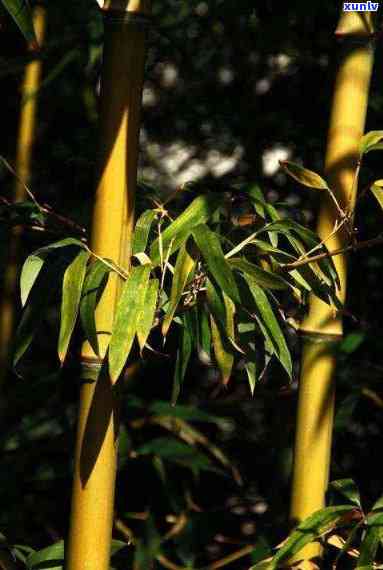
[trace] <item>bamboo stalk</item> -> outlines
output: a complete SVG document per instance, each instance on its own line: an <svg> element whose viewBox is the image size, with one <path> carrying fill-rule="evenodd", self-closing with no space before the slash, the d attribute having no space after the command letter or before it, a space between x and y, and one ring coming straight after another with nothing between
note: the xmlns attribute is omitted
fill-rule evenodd
<svg viewBox="0 0 383 570"><path fill-rule="evenodd" d="M113 1L104 3L105 34L101 94L99 167L93 220L92 249L97 255L109 258L128 269L130 257L137 169L139 125L145 55L145 18L150 12L150 0L132 0L123 2ZM82 356L84 369L93 368L97 380L84 380L81 386L70 525L66 558L66 570L108 570L109 566L118 442L118 424L119 390L117 385L113 386L102 361L106 354L120 287L120 277L116 274L111 276L96 311L96 326L99 333L100 359L93 352L87 342L83 345Z"/></svg>
<svg viewBox="0 0 383 570"><path fill-rule="evenodd" d="M336 363L335 349L343 334L342 316L334 314L331 308L316 297L311 295L308 314L301 328L304 335L304 343L298 405L291 506L291 518L295 521L301 521L314 512L324 507L325 494L328 482L334 409L334 374ZM340 19L336 34L343 41L342 54L338 68L332 106L325 163L326 178L338 201L344 211L351 213L355 205L359 160L359 144L364 131L370 81L373 63L373 52L372 41L373 27L371 15L367 13L345 12ZM321 240L331 235L338 213L330 196L325 196L321 204L317 229ZM333 258L340 278L339 300L344 303L346 296L347 258L344 253ZM310 568L309 559L322 555L319 543L312 543L299 552L292 561L303 560L299 568ZM330 252L346 248L350 238L344 228L332 236L326 243Z"/></svg>
<svg viewBox="0 0 383 570"><path fill-rule="evenodd" d="M15 180L13 196L13 202L25 201L26 195L25 186L21 183L28 184L31 174L31 161L36 128L37 100L37 93L41 82L42 62L40 58L35 58L26 67L21 92L21 109L17 142L15 169L18 176ZM19 256L21 241L21 227L16 227L9 233L10 239L8 253L2 288L2 297L0 311L0 387L3 383L7 375L10 346L14 327L15 313L15 292L17 288L17 280ZM34 8L33 19L36 36L39 45L41 46L44 40L46 23L46 12L43 6L39 5Z"/></svg>

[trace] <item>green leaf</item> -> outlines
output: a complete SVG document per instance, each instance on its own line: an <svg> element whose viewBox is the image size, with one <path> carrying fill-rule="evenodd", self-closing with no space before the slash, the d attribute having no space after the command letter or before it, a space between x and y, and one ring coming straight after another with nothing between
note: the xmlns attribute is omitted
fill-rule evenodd
<svg viewBox="0 0 383 570"><path fill-rule="evenodd" d="M149 413L158 416L172 417L188 421L213 423L219 425L225 423L225 421L218 417L214 416L209 413L199 409L194 406L188 406L179 404L175 405L165 401L157 401L149 407Z"/></svg>
<svg viewBox="0 0 383 570"><path fill-rule="evenodd" d="M149 235L152 224L157 214L155 210L149 209L144 212L139 218L136 223L133 237L132 248L132 256L142 252L145 252L147 245Z"/></svg>
<svg viewBox="0 0 383 570"><path fill-rule="evenodd" d="M283 278L276 274L265 270L254 264L244 259L231 259L229 262L231 266L245 274L251 276L261 287L270 289L281 290L289 289L289 285Z"/></svg>
<svg viewBox="0 0 383 570"><path fill-rule="evenodd" d="M141 354L143 350L152 328L156 310L158 297L159 283L159 279L151 279L149 282L143 307L140 315L138 319L137 330L137 338L140 348Z"/></svg>
<svg viewBox="0 0 383 570"><path fill-rule="evenodd" d="M327 182L320 176L314 172L303 167L297 164L290 161L282 161L280 164L286 173L294 179L301 183L303 185L312 188L324 190L327 190L328 188Z"/></svg>
<svg viewBox="0 0 383 570"><path fill-rule="evenodd" d="M162 233L162 243L163 251L167 252L171 242L173 241L171 249L171 253L175 252L187 238L194 227L207 221L215 213L222 203L222 197L216 194L211 193L205 195L199 196L189 205L187 209L170 224ZM150 257L153 264L158 264L160 261L159 238L157 238L150 247Z"/></svg>
<svg viewBox="0 0 383 570"><path fill-rule="evenodd" d="M196 244L203 256L209 271L216 282L227 295L236 303L240 302L238 289L230 266L223 253L220 241L217 235L213 232L205 225L199 225L191 231Z"/></svg>
<svg viewBox="0 0 383 570"><path fill-rule="evenodd" d="M255 388L257 380L257 372L256 363L253 361L249 361L245 362L245 369L247 376L251 393L252 397L254 394Z"/></svg>
<svg viewBox="0 0 383 570"><path fill-rule="evenodd" d="M342 480L337 480L330 483L329 488L337 491L351 502L361 508L361 501L358 489L355 483L352 479L340 479Z"/></svg>
<svg viewBox="0 0 383 570"><path fill-rule="evenodd" d="M211 330L214 353L217 363L219 369L222 377L222 382L225 386L229 382L232 372L234 361L234 356L228 344L222 336L219 328L212 314L210 318L211 322Z"/></svg>
<svg viewBox="0 0 383 570"><path fill-rule="evenodd" d="M5 8L14 20L27 41L32 45L35 49L37 45L37 40L34 29L33 22L32 14L28 0L1 0Z"/></svg>
<svg viewBox="0 0 383 570"><path fill-rule="evenodd" d="M63 269L69 261L63 258L56 258L52 263L46 264L39 273L36 283L31 292L29 301L24 310L15 334L13 358L13 366L16 367L18 363L32 342L35 334L40 327L43 320L45 309L61 283Z"/></svg>
<svg viewBox="0 0 383 570"><path fill-rule="evenodd" d="M26 562L26 566L28 570L63 570L64 566L65 549L64 542L62 540L43 549L29 555ZM113 539L111 545L111 556L115 555L124 548L128 546L125 542Z"/></svg>
<svg viewBox="0 0 383 570"><path fill-rule="evenodd" d="M109 347L109 371L112 382L116 382L120 375L128 358L137 330L139 317L144 307L148 285L150 272L150 267L146 265L132 268L128 278L124 284L118 304Z"/></svg>
<svg viewBox="0 0 383 570"><path fill-rule="evenodd" d="M22 307L26 304L29 294L41 270L48 255L56 249L71 246L76 246L84 248L84 243L74 238L67 238L39 249L29 256L24 263L22 269L20 279L21 299Z"/></svg>
<svg viewBox="0 0 383 570"><path fill-rule="evenodd" d="M67 268L64 274L62 289L62 297L60 323L60 331L58 345L58 355L61 363L65 360L71 337L75 327L81 298L81 294L86 272L86 267L91 254L87 251L81 251Z"/></svg>
<svg viewBox="0 0 383 570"><path fill-rule="evenodd" d="M187 245L185 242L182 246L178 254L173 277L169 303L162 326L162 332L163 336L167 335L169 328L185 287L191 274L195 267L197 260L190 255L187 249Z"/></svg>
<svg viewBox="0 0 383 570"><path fill-rule="evenodd" d="M382 538L383 532L382 533L383 517L382 515L379 522L368 526L359 549L360 553L357 564L356 570L374 570L374 564L378 548Z"/></svg>
<svg viewBox="0 0 383 570"><path fill-rule="evenodd" d="M383 180L379 179L372 184L370 188L371 191L378 202L381 208L383 209Z"/></svg>
<svg viewBox="0 0 383 570"><path fill-rule="evenodd" d="M64 541L60 541L34 553L30 555L27 559L27 568L30 570L39 570L45 568L49 568L49 570L62 570L63 566L64 558ZM51 564L47 565L48 561Z"/></svg>
<svg viewBox="0 0 383 570"><path fill-rule="evenodd" d="M108 274L113 270L98 258L89 266L84 284L80 306L80 315L82 327L86 337L96 355L99 355L99 347L95 319L95 311L99 300L104 290L108 280Z"/></svg>
<svg viewBox="0 0 383 570"><path fill-rule="evenodd" d="M192 351L193 340L192 333L192 325L189 313L186 313L181 316L182 322L181 337L179 343L179 347L177 351L177 356L173 381L172 400L173 406L177 402L190 358Z"/></svg>
<svg viewBox="0 0 383 570"><path fill-rule="evenodd" d="M159 437L153 439L148 443L137 449L137 453L143 455L154 454L164 459L190 468L194 471L205 470L212 470L211 462L207 455L196 449L192 446L171 437Z"/></svg>
<svg viewBox="0 0 383 570"><path fill-rule="evenodd" d="M211 332L209 322L209 316L205 303L200 309L200 317L199 321L200 325L200 348L204 352L206 357L210 360L211 356Z"/></svg>
<svg viewBox="0 0 383 570"><path fill-rule="evenodd" d="M45 261L45 257L34 254L31 254L26 260L23 265L20 278L21 302L22 306L24 306L28 299L31 290L42 268Z"/></svg>
<svg viewBox="0 0 383 570"><path fill-rule="evenodd" d="M353 510L355 508L347 504L333 507L327 507L314 513L302 522L290 535L283 545L277 552L269 563L262 562L252 567L251 570L276 570L280 564L298 553L307 544L312 542L324 534L330 531L341 521L342 517Z"/></svg>
<svg viewBox="0 0 383 570"><path fill-rule="evenodd" d="M373 150L377 150L374 147L383 140L383 131L378 130L376 131L371 131L367 133L361 138L360 145L360 154L362 155L367 153Z"/></svg>
<svg viewBox="0 0 383 570"><path fill-rule="evenodd" d="M356 351L366 338L366 334L360 331L359 332L349 333L344 339L341 343L339 347L340 352L347 354L351 354Z"/></svg>
<svg viewBox="0 0 383 570"><path fill-rule="evenodd" d="M272 344L274 352L291 379L292 376L292 363L290 353L283 334L266 293L260 288L253 278L246 274L245 278L259 312L259 317L261 322L264 326L264 331L266 334L266 339Z"/></svg>

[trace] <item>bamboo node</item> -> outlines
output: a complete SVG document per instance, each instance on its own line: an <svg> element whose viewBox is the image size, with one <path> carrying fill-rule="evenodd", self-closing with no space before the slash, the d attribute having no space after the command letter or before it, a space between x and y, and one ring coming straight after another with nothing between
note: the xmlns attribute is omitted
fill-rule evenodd
<svg viewBox="0 0 383 570"><path fill-rule="evenodd" d="M98 378L104 364L104 359L97 357L82 357L81 362L81 366L80 383L83 384L90 383L94 383Z"/></svg>
<svg viewBox="0 0 383 570"><path fill-rule="evenodd" d="M152 25L152 17L151 15L135 12L115 10L103 10L103 16L107 24L116 25L133 26L142 29L146 29Z"/></svg>
<svg viewBox="0 0 383 570"><path fill-rule="evenodd" d="M308 341L311 343L322 344L320 343L327 344L337 344L343 340L343 334L331 333L326 333L311 331L305 331L304 329L300 329L300 334L304 342Z"/></svg>

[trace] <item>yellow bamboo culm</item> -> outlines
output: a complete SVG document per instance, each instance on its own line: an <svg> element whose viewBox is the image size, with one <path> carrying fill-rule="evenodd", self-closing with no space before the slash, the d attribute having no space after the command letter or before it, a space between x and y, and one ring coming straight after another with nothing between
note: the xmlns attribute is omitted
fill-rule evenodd
<svg viewBox="0 0 383 570"><path fill-rule="evenodd" d="M31 160L36 128L37 100L37 93L40 85L42 68L42 62L39 57L27 64L21 91L21 109L17 142L15 169L19 178L24 184L28 184L31 176ZM16 227L9 235L10 239L6 266L2 286L2 296L0 310L0 387L7 376L9 354L15 319L15 292L17 288L17 279L21 233L20 227ZM43 6L38 5L33 10L33 20L37 42L41 46L44 40L46 21L46 12ZM13 195L13 202L25 201L26 195L25 186L16 178Z"/></svg>
<svg viewBox="0 0 383 570"><path fill-rule="evenodd" d="M97 255L106 257L128 269L130 258L137 170L139 129L145 56L146 23L150 10L150 0L129 0L117 2L109 1L103 7L105 30L101 91L99 164L93 221L91 248ZM118 385L113 385L103 367L94 381L84 381L81 386L70 525L65 566L67 570L109 570L118 443L118 428L119 392ZM106 355L122 278L114 274L110 279L96 310L96 321L101 359L94 354L88 343L84 343L82 357L84 369L100 370L102 358Z"/></svg>
<svg viewBox="0 0 383 570"><path fill-rule="evenodd" d="M334 375L336 363L335 347L343 335L343 325L341 315L335 315L331 308L315 296L311 296L309 303L309 312L301 327L304 342L298 405L290 519L296 522L302 521L314 512L324 507L325 495L328 483L334 410ZM351 213L355 205L359 162L359 151L360 139L364 132L370 81L373 64L373 25L370 13L346 12L341 16L336 33L343 45L336 80L330 120L325 165L326 178L344 212ZM349 235L344 227L330 238L326 239L331 234L339 214L332 201L326 193L321 203L317 229L320 239L325 239L330 252L345 247L349 241ZM310 560L321 555L320 543L315 542L308 545L295 556L291 562L298 562L297 568L307 570L312 567ZM344 303L346 296L347 261L345 255L339 255L333 258L340 280L339 300Z"/></svg>

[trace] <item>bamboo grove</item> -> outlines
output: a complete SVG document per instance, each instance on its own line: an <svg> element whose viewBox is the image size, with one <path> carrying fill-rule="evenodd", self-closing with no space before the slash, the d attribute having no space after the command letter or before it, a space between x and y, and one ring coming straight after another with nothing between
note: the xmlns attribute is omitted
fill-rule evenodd
<svg viewBox="0 0 383 570"><path fill-rule="evenodd" d="M12 364L16 372L35 339L42 316L53 299L61 299L57 354L62 367L72 352L77 355L73 340L79 328L83 339L79 359L80 377L74 378L79 396L69 536L51 547L23 558L24 567L36 570L54 559L65 570L109 570L113 554L135 542L136 549L131 568L145 570L155 561L162 567L181 569L161 551L161 539L149 553L115 516L115 494L122 396L139 365L149 353L166 348L173 333L177 340L170 408L176 410L194 353L203 352L219 371L221 391L241 372L254 399L269 363L274 361L290 382L293 378L293 363L286 335L288 322L281 299L309 306L300 328L303 343L292 482L290 518L295 528L280 546L257 558L257 548L249 545L210 567L219 568L252 553L253 570L270 570L282 567L313 569L320 559L325 540L346 554L348 546L336 531L353 521L362 534L356 568L375 559L380 538L375 525L380 522L379 500L370 512L364 513L357 489L351 479L331 483L347 500L339 505L326 507L325 494L329 487L335 392L336 349L343 336L342 317L346 300L348 251L381 244L381 237L357 243L352 221L357 203L358 180L365 153L382 149L383 131L364 133L375 42L374 23L370 13L343 12L336 31L340 54L333 98L323 176L290 160L281 161L281 169L290 182L319 193L321 203L316 233L283 214L266 197L258 183L244 183L235 188L247 213L246 224L232 216L225 192L217 192L213 185L187 184L165 198L144 185L138 189L148 196L137 196L137 172L142 98L148 35L152 22L150 0L106 0L101 7L104 29L99 122L99 140L92 224L90 238L73 234L65 227L69 237L42 246L26 258L20 274L22 313L16 332ZM46 210L28 188L36 99L28 98L22 112L15 201L23 200L26 189L44 225ZM35 41L31 18L22 1L3 2L30 42ZM12 308L6 295L0 317L10 323L2 331L3 364L8 348ZM38 89L40 66L34 61L26 71L25 96ZM37 7L35 13L37 40L42 43L45 11ZM382 206L383 181L377 179L368 189ZM230 469L230 461L214 447L210 447L221 468ZM130 543L112 540L114 528L122 529ZM8 266L10 290L14 290L15 266L13 261ZM187 206L180 213L177 201L188 192ZM148 205L136 215L138 197ZM14 556L22 561L22 551L15 546ZM17 246L12 241L9 248L14 259ZM160 420L168 427L170 415ZM178 424L178 435L186 425ZM207 440L196 437L201 446Z"/></svg>

